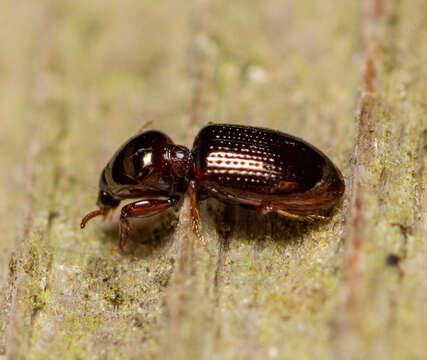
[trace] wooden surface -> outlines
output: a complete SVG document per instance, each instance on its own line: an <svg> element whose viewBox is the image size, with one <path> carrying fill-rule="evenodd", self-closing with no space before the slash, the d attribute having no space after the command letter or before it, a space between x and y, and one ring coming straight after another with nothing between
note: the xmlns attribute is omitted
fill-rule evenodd
<svg viewBox="0 0 427 360"><path fill-rule="evenodd" d="M427 95L427 4L426 0L304 1L161 1L41 0L36 2L0 1L0 146L0 216L2 277L0 303L0 355L7 359L422 359L426 358L427 304L426 181ZM135 232L125 253L116 252L116 219L104 224L97 218L83 232L79 228L80 217L94 208L100 171L117 147L146 122L153 120L151 127L167 132L177 143L190 146L199 128L210 121L271 127L302 137L326 152L343 171L347 185L346 196L329 223L302 224L274 215L264 217L238 207L226 207L212 199L201 204L201 218L209 252L204 250L190 232L188 199L176 210L152 219Z"/></svg>

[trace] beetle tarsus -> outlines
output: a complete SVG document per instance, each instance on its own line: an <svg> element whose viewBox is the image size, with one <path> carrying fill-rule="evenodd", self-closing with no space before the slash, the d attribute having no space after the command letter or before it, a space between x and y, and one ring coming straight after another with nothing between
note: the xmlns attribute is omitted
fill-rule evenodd
<svg viewBox="0 0 427 360"><path fill-rule="evenodd" d="M330 221L331 219L328 217L323 216L315 214L297 214L281 209L279 209L273 210L281 215L302 221L314 222L316 220Z"/></svg>
<svg viewBox="0 0 427 360"><path fill-rule="evenodd" d="M310 214L312 215L308 215L305 217L310 218L311 221L319 220L329 222L332 220L331 217L321 216L323 215Z"/></svg>

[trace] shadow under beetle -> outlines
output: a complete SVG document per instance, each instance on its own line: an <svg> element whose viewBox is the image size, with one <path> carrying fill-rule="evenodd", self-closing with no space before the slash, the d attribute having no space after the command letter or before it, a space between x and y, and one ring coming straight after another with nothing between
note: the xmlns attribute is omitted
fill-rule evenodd
<svg viewBox="0 0 427 360"><path fill-rule="evenodd" d="M122 199L140 199L121 208L119 239L120 248L124 248L130 227L130 219L134 217L148 217L159 213L175 204L188 191L191 197L191 209L193 229L200 239L199 226L198 201L211 196L225 203L239 204L258 210L263 214L275 212L288 217L303 220L329 219L316 213L331 207L341 199L345 190L345 186L342 174L327 156L313 146L298 138L275 130L237 125L213 124L203 128L196 137L192 150L180 145L175 145L167 135L157 131L145 131L129 139L116 153L108 163L102 172L99 184L99 194L97 202L99 209L89 213L82 219L81 228L91 219L99 215L105 215L111 210L117 207Z"/></svg>

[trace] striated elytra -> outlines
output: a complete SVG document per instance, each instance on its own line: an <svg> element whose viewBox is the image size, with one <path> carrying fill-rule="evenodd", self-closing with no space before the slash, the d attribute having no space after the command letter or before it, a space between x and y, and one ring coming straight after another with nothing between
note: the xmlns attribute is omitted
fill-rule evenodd
<svg viewBox="0 0 427 360"><path fill-rule="evenodd" d="M128 140L116 153L108 163L102 172L99 184L98 209L86 215L81 222L82 229L89 220L98 215L104 215L118 206L122 199L139 199L121 208L120 221L120 248L125 245L130 226L130 219L134 217L150 217L176 204L182 195L188 191L191 197L193 229L199 237L198 201L207 197L214 197L223 202L243 205L257 210L264 214L270 212L276 212L282 215L302 220L328 219L317 213L334 205L343 197L345 186L342 174L326 155L313 146L298 138L278 131L263 128L223 124L213 124L203 128L196 137L192 150L180 145L175 145L167 135L157 131L149 131L143 132Z"/></svg>

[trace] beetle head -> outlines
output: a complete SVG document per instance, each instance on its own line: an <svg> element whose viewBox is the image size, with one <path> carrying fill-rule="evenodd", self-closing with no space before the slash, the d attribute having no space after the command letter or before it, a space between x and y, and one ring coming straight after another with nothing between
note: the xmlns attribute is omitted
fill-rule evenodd
<svg viewBox="0 0 427 360"><path fill-rule="evenodd" d="M114 208L118 206L120 202L120 200L115 199L111 194L103 190L100 190L99 193L97 201L97 205L99 208L106 209L110 209Z"/></svg>

